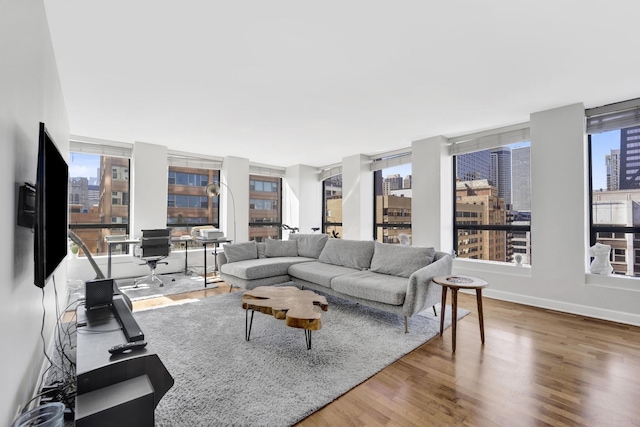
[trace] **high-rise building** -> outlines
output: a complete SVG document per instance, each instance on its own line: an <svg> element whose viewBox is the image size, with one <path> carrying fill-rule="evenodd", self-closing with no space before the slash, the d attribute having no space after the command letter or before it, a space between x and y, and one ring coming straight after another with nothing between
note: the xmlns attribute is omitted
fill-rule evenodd
<svg viewBox="0 0 640 427"><path fill-rule="evenodd" d="M610 154L605 156L606 173L607 185L607 191L614 191L620 189L620 149L612 149Z"/></svg>
<svg viewBox="0 0 640 427"><path fill-rule="evenodd" d="M498 188L498 194L504 201L506 205L511 205L512 201L511 192L512 173L511 162L511 149L508 147L501 147L490 151L490 182Z"/></svg>
<svg viewBox="0 0 640 427"><path fill-rule="evenodd" d="M412 175L408 174L410 175L408 175L404 177L403 186L404 189L411 189L412 187Z"/></svg>
<svg viewBox="0 0 640 427"><path fill-rule="evenodd" d="M530 146L513 148L511 152L512 167L512 210L519 211L531 211L531 161Z"/></svg>
<svg viewBox="0 0 640 427"><path fill-rule="evenodd" d="M640 188L640 126L637 126L629 128L621 129L620 134L620 164L619 189L636 189Z"/></svg>
<svg viewBox="0 0 640 427"><path fill-rule="evenodd" d="M397 174L393 174L386 177L383 182L383 195L389 195L392 190L397 190L403 188L403 179L401 175Z"/></svg>
<svg viewBox="0 0 640 427"><path fill-rule="evenodd" d="M486 180L476 180L472 181L460 181L456 183L456 222L459 226L458 237L458 257L465 258L489 260L506 262L506 235L505 231L483 230L466 230L462 227L466 224L473 225L503 225L507 222L504 202L498 195L497 187L493 186Z"/></svg>
<svg viewBox="0 0 640 427"><path fill-rule="evenodd" d="M459 181L469 181L485 179L490 180L491 179L490 168L491 163L490 156L490 151L486 150L459 155L456 156L456 176Z"/></svg>

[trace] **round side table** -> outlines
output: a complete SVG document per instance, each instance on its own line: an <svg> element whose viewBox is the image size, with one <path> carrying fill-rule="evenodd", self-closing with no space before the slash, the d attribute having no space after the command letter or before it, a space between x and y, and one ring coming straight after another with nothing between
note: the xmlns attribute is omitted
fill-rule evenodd
<svg viewBox="0 0 640 427"><path fill-rule="evenodd" d="M483 345L485 340L484 337L483 311L482 306L482 289L488 286L487 282L481 279L469 276L457 275L451 275L449 276L440 276L432 279L434 283L442 286L441 316L440 319L440 334L442 337L444 326L444 309L446 306L446 298L447 290L450 289L452 296L452 348L454 353L456 349L456 337L457 315L457 294L459 289L475 289L476 293L481 340Z"/></svg>

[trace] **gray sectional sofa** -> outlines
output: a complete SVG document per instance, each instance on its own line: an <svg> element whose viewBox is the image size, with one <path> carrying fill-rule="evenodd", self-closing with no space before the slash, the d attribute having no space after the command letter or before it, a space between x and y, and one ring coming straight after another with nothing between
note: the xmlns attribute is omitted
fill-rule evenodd
<svg viewBox="0 0 640 427"><path fill-rule="evenodd" d="M231 285L247 289L292 281L302 287L376 308L388 312L404 316L407 333L407 318L440 302L442 288L431 281L433 277L451 274L452 258L449 254L436 251L432 248L385 244L372 241L361 241L329 238L327 234L291 234L288 240L268 240L263 243L250 242L224 245L224 252L218 255L218 264L221 278Z"/></svg>

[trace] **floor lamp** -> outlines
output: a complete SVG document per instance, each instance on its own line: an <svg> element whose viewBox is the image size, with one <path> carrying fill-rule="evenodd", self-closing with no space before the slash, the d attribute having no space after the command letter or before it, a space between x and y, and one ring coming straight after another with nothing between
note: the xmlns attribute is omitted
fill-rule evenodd
<svg viewBox="0 0 640 427"><path fill-rule="evenodd" d="M236 213L235 202L233 194L229 186L221 182L216 182L207 185L205 189L206 194L211 197L215 197L219 196L220 192L220 185L224 185L227 189L231 197L232 202L233 214L233 223L234 231L233 240L237 242L236 223Z"/></svg>

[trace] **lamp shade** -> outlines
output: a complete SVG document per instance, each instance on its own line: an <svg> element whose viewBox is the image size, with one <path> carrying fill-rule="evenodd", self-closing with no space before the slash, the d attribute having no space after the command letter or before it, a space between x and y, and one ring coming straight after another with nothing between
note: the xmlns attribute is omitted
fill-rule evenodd
<svg viewBox="0 0 640 427"><path fill-rule="evenodd" d="M219 196L220 192L220 187L219 185L215 183L211 183L206 186L205 191L207 195L211 197L215 197Z"/></svg>

